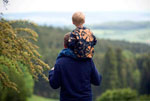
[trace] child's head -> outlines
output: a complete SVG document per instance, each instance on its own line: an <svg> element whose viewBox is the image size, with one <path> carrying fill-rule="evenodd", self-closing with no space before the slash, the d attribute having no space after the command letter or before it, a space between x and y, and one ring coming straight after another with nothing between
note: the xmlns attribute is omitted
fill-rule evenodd
<svg viewBox="0 0 150 101"><path fill-rule="evenodd" d="M75 26L79 26L84 24L85 22L85 15L81 12L75 12L72 16L72 21Z"/></svg>
<svg viewBox="0 0 150 101"><path fill-rule="evenodd" d="M68 48L69 40L68 42L70 35L71 32L69 32L65 34L64 37L64 48Z"/></svg>

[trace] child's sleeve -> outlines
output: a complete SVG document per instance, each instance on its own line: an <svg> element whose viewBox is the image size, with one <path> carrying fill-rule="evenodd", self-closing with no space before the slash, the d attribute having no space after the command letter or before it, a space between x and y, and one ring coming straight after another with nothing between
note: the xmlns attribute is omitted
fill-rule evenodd
<svg viewBox="0 0 150 101"><path fill-rule="evenodd" d="M72 49L73 51L76 41L76 34L75 36L74 32L71 32L69 39L69 44L68 44L70 49Z"/></svg>
<svg viewBox="0 0 150 101"><path fill-rule="evenodd" d="M49 83L52 88L55 89L59 88L61 83L60 80L61 82L60 77L60 72L59 65L54 64L56 65L53 67L55 67L54 70L50 70L49 73Z"/></svg>
<svg viewBox="0 0 150 101"><path fill-rule="evenodd" d="M92 62L91 60L92 64L91 77L91 82L94 86L95 85L99 86L101 82L102 78L102 77L98 72L96 68L92 59L91 58Z"/></svg>

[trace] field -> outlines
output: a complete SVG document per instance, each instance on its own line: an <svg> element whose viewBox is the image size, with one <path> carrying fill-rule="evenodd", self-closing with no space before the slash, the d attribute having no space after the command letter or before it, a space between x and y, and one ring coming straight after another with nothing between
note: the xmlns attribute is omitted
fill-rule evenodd
<svg viewBox="0 0 150 101"><path fill-rule="evenodd" d="M105 30L101 29L96 29L92 30L95 35L99 38L104 39L108 39L119 40L123 40L133 42L141 42L143 43L150 44L150 29L146 28L145 29L141 29L127 30L118 30L114 29L113 31L113 29L111 30L103 29Z"/></svg>
<svg viewBox="0 0 150 101"><path fill-rule="evenodd" d="M29 97L27 101L59 101L59 100L47 98L42 97L35 95L33 95L30 99Z"/></svg>

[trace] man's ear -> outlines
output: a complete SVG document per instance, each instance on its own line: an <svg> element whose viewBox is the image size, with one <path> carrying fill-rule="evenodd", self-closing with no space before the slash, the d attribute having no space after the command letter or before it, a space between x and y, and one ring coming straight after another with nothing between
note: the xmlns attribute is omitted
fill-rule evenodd
<svg viewBox="0 0 150 101"><path fill-rule="evenodd" d="M68 48L67 47L64 43L64 48Z"/></svg>

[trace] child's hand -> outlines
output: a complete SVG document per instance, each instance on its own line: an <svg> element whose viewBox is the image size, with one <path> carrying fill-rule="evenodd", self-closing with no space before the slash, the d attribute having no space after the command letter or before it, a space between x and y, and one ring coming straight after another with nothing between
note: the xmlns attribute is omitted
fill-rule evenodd
<svg viewBox="0 0 150 101"><path fill-rule="evenodd" d="M53 68L50 69L53 70L54 70L54 66Z"/></svg>

